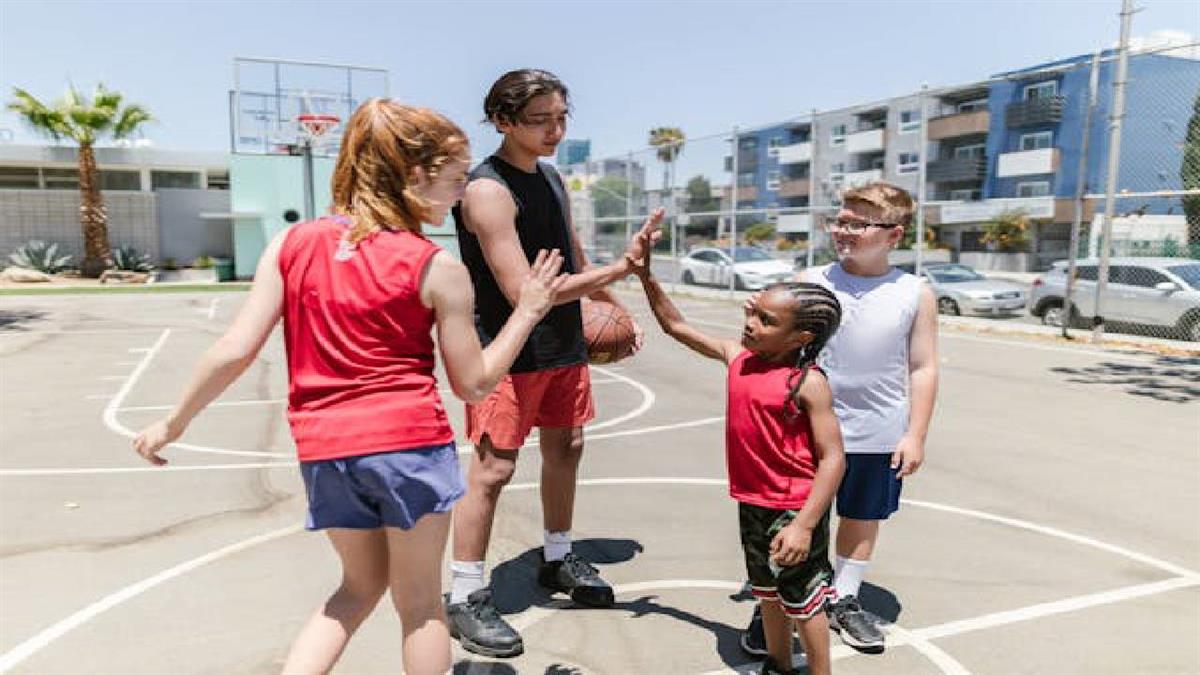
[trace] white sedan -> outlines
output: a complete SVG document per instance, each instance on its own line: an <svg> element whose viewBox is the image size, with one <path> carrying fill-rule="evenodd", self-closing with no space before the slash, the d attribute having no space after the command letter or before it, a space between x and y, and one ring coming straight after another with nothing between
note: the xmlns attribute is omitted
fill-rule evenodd
<svg viewBox="0 0 1200 675"><path fill-rule="evenodd" d="M770 284L781 281L790 281L795 273L792 264L774 258L762 250L754 247L735 247L732 263L728 249L707 247L693 250L681 260L682 282L689 284L704 284L728 287L733 273L736 288L746 290L760 290Z"/></svg>

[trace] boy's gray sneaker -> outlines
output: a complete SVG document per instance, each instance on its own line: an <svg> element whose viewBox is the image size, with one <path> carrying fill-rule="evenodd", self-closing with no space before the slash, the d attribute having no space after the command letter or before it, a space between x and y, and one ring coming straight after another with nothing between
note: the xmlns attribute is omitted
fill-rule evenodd
<svg viewBox="0 0 1200 675"><path fill-rule="evenodd" d="M885 646L885 637L876 625L871 615L863 610L856 596L845 596L830 606L828 610L831 628L838 632L843 643L859 651L866 653L881 653Z"/></svg>
<svg viewBox="0 0 1200 675"><path fill-rule="evenodd" d="M523 653L523 641L519 633L504 620L492 602L490 589L485 588L470 594L466 602L446 605L449 632L452 638L458 639L463 648L471 652L495 658L515 657Z"/></svg>
<svg viewBox="0 0 1200 675"><path fill-rule="evenodd" d="M749 624L740 637L740 646L746 654L757 657L762 657L768 655L760 606L756 605Z"/></svg>

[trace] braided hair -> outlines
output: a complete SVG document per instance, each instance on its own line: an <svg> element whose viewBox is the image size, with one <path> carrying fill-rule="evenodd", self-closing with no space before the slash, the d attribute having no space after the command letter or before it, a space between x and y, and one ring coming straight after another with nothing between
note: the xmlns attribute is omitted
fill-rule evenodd
<svg viewBox="0 0 1200 675"><path fill-rule="evenodd" d="M785 411L789 418L796 418L802 411L797 400L797 395L808 373L822 350L837 330L841 319L841 306L835 295L824 286L805 282L786 282L769 285L764 292L782 290L791 294L794 330L811 332L814 336L812 341L798 349L793 369L787 380L788 391L785 403Z"/></svg>

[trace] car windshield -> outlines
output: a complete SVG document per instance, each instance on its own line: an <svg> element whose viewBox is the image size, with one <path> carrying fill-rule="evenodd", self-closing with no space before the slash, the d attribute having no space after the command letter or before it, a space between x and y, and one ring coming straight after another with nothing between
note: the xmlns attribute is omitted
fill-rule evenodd
<svg viewBox="0 0 1200 675"><path fill-rule="evenodd" d="M1180 277L1193 289L1200 290L1200 263L1171 266L1167 267L1167 270Z"/></svg>
<svg viewBox="0 0 1200 675"><path fill-rule="evenodd" d="M757 261L772 260L771 256L760 249L752 247L740 247L735 249L735 262L750 262Z"/></svg>
<svg viewBox="0 0 1200 675"><path fill-rule="evenodd" d="M939 283L952 283L974 281L986 279L971 268L963 265L942 265L944 266L931 267L927 268L928 273Z"/></svg>

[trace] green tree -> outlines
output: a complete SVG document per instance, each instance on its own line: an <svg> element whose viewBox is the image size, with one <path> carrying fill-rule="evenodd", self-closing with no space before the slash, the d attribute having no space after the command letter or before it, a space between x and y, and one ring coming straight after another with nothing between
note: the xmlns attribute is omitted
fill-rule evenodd
<svg viewBox="0 0 1200 675"><path fill-rule="evenodd" d="M663 198L664 204L669 198L669 190L673 183L671 177L676 161L683 150L686 140L684 132L676 127L656 127L649 132L649 144L656 149L657 157L663 165Z"/></svg>
<svg viewBox="0 0 1200 675"><path fill-rule="evenodd" d="M80 271L87 277L97 278L112 263L107 228L107 213L99 187L94 148L97 141L107 137L119 139L128 137L152 118L147 110L136 104L123 104L123 94L107 90L101 83L95 89L90 99L71 86L62 97L48 106L22 88L13 88L14 99L7 107L20 116L35 130L57 141L66 138L78 144L79 186L81 198L80 219L84 244L84 255Z"/></svg>
<svg viewBox="0 0 1200 675"><path fill-rule="evenodd" d="M594 206L595 217L624 217L627 213L626 199L628 194L634 205L640 203L642 190L638 186L618 175L608 175L595 180L590 187L590 193Z"/></svg>
<svg viewBox="0 0 1200 675"><path fill-rule="evenodd" d="M710 181L702 175L697 175L690 179L685 187L688 195L685 210L690 213L705 213L714 214L720 210L720 200L713 196ZM693 216L691 220L691 227L714 229L720 219L718 215L705 215L703 216Z"/></svg>
<svg viewBox="0 0 1200 675"><path fill-rule="evenodd" d="M1183 190L1200 190L1200 94L1197 94L1193 107L1193 113L1188 124L1180 172ZM1184 196L1183 203L1187 225L1187 242L1193 256L1200 255L1200 195Z"/></svg>
<svg viewBox="0 0 1200 675"><path fill-rule="evenodd" d="M986 244L992 244L998 251L1005 252L1023 251L1028 241L1028 230L1031 222L1027 214L1021 210L1012 210L1003 212L984 224L984 234L980 241Z"/></svg>

